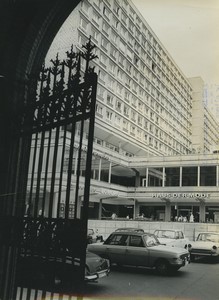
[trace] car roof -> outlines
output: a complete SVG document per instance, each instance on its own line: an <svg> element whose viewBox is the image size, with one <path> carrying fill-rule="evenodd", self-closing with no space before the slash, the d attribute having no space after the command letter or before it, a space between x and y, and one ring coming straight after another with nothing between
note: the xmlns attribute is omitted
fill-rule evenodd
<svg viewBox="0 0 219 300"><path fill-rule="evenodd" d="M157 229L154 231L169 231L180 232L178 231L182 232L182 230L178 229Z"/></svg>
<svg viewBox="0 0 219 300"><path fill-rule="evenodd" d="M214 234L219 235L219 232L212 232L208 231L210 232L198 232L198 234Z"/></svg>
<svg viewBox="0 0 219 300"><path fill-rule="evenodd" d="M128 231L122 230L120 231L115 231L110 234L120 234L131 235L129 234L134 235L142 236L145 235L154 235L151 233L139 231L127 230Z"/></svg>
<svg viewBox="0 0 219 300"><path fill-rule="evenodd" d="M119 231L134 231L139 232L143 232L145 231L141 228L128 227L124 227L122 228L118 228L115 230L116 232Z"/></svg>

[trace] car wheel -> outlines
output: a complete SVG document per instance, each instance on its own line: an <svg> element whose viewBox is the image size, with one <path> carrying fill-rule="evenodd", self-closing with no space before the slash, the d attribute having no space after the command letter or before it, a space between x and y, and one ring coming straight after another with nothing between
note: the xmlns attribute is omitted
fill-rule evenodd
<svg viewBox="0 0 219 300"><path fill-rule="evenodd" d="M166 260L162 259L162 260L157 261L155 266L156 272L160 275L166 275L168 272L170 268L169 269L169 264Z"/></svg>

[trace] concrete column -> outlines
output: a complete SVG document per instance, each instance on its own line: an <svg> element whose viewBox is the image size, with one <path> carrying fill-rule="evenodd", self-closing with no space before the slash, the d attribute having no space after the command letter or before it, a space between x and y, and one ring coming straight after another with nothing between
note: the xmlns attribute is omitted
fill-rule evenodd
<svg viewBox="0 0 219 300"><path fill-rule="evenodd" d="M101 170L102 158L100 158L99 165L99 170L98 177L98 181L100 181L101 177Z"/></svg>
<svg viewBox="0 0 219 300"><path fill-rule="evenodd" d="M146 169L146 187L148 187L148 166Z"/></svg>
<svg viewBox="0 0 219 300"><path fill-rule="evenodd" d="M134 218L138 216L140 212L140 206L137 200L134 200L134 215L133 216Z"/></svg>
<svg viewBox="0 0 219 300"><path fill-rule="evenodd" d="M139 187L140 185L140 173L138 172L136 172L135 183L135 187Z"/></svg>
<svg viewBox="0 0 219 300"><path fill-rule="evenodd" d="M165 167L163 167L162 181L162 187L165 187Z"/></svg>
<svg viewBox="0 0 219 300"><path fill-rule="evenodd" d="M171 204L168 202L166 202L165 209L165 221L167 222L171 221Z"/></svg>
<svg viewBox="0 0 219 300"><path fill-rule="evenodd" d="M182 187L182 167L180 167L180 179L179 186Z"/></svg>
<svg viewBox="0 0 219 300"><path fill-rule="evenodd" d="M197 178L197 185L199 188L200 184L200 166L198 166L197 173L198 171Z"/></svg>
<svg viewBox="0 0 219 300"><path fill-rule="evenodd" d="M110 162L109 166L109 170L108 183L111 183L111 173L112 163Z"/></svg>
<svg viewBox="0 0 219 300"><path fill-rule="evenodd" d="M98 219L101 220L102 214L102 199L100 199L99 206L98 215Z"/></svg>
<svg viewBox="0 0 219 300"><path fill-rule="evenodd" d="M206 213L205 203L204 202L200 202L199 212L200 212L199 218L199 222L205 222L205 211Z"/></svg>
<svg viewBox="0 0 219 300"><path fill-rule="evenodd" d="M216 169L216 185L218 188L219 184L219 167L217 164Z"/></svg>

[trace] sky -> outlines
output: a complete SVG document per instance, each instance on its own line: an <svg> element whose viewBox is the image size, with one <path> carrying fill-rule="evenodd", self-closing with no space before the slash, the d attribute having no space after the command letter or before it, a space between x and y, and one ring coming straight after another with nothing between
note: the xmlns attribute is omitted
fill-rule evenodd
<svg viewBox="0 0 219 300"><path fill-rule="evenodd" d="M133 2L154 32L186 77L194 77L199 76L208 84L219 84L219 0L131 0Z"/></svg>

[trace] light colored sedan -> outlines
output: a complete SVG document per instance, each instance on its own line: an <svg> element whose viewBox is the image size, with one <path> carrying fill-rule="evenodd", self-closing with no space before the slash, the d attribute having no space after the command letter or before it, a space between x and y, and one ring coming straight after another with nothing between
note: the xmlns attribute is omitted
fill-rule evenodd
<svg viewBox="0 0 219 300"><path fill-rule="evenodd" d="M169 271L175 271L186 265L190 262L190 257L189 252L185 249L180 248L176 247L172 247L161 245L157 239L153 234L139 232L129 231L117 231L112 233L104 243L88 244L88 250L100 256L109 260L111 264L115 263L118 265L126 265L141 266L151 268L155 268L159 274L165 274Z"/></svg>
<svg viewBox="0 0 219 300"><path fill-rule="evenodd" d="M203 256L218 257L219 255L219 233L213 232L202 232L198 234L196 241L190 242L189 246L188 244L188 249L190 253L192 261L193 260L199 256Z"/></svg>
<svg viewBox="0 0 219 300"><path fill-rule="evenodd" d="M164 230L166 229L162 229L158 230L155 230L154 234L158 239L161 244L177 247L187 248L187 247L189 243L189 239L185 237L183 232L180 230L170 229Z"/></svg>

